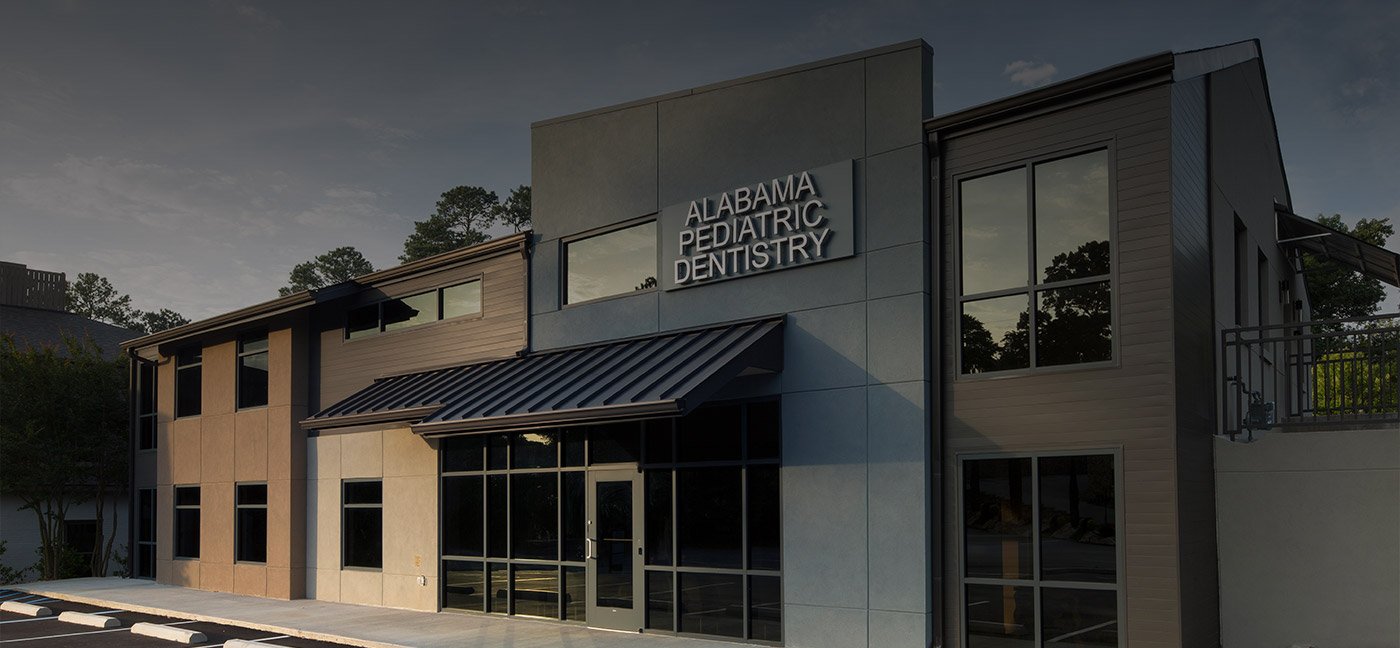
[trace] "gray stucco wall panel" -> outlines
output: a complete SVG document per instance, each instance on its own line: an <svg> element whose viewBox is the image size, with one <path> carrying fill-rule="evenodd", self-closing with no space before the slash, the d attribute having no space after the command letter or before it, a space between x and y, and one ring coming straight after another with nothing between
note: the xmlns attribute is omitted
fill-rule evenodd
<svg viewBox="0 0 1400 648"><path fill-rule="evenodd" d="M927 327L928 297L922 293L867 301L867 369L871 383L890 383L924 379L929 370L929 350L925 344L928 337Z"/></svg>
<svg viewBox="0 0 1400 648"><path fill-rule="evenodd" d="M857 609L796 605L789 603L784 606L785 645L804 648L847 648L867 645L867 634L868 614L864 608Z"/></svg>
<svg viewBox="0 0 1400 648"><path fill-rule="evenodd" d="M853 388L786 394L782 404L783 431L782 506L783 531L784 599L786 603L863 609L867 606L867 549L866 388ZM791 629L803 624L798 619L787 619L784 627Z"/></svg>
<svg viewBox="0 0 1400 648"><path fill-rule="evenodd" d="M558 310L561 304L561 288L560 244L557 240L535 244L531 252L530 267L530 289L531 309L536 313Z"/></svg>
<svg viewBox="0 0 1400 648"><path fill-rule="evenodd" d="M869 251L866 255L866 265L867 297L873 299L928 291L927 267L924 260L929 247L921 242Z"/></svg>
<svg viewBox="0 0 1400 648"><path fill-rule="evenodd" d="M785 174L864 155L864 65L860 60L664 101L659 104L658 129L659 170L658 193L660 205L672 204Z"/></svg>
<svg viewBox="0 0 1400 648"><path fill-rule="evenodd" d="M932 605L928 575L932 569L928 545L918 540L927 538L932 528L928 499L912 495L929 492L929 444L927 404L927 382L917 381L888 385L873 385L868 388L869 502L869 603L872 610L885 610L924 613L932 612ZM875 642L872 635L871 646L914 645L918 644Z"/></svg>
<svg viewBox="0 0 1400 648"><path fill-rule="evenodd" d="M861 255L792 269L765 273L682 290L660 293L661 306L660 321L663 329L679 328L785 312L801 311L835 304L857 302L865 297L865 258Z"/></svg>
<svg viewBox="0 0 1400 648"><path fill-rule="evenodd" d="M905 146L922 143L924 136L922 121L926 116L925 111L926 104L922 87L912 87L908 79L919 77L929 55L923 48L912 48L866 59L866 86L867 154L875 154Z"/></svg>
<svg viewBox="0 0 1400 648"><path fill-rule="evenodd" d="M869 613L869 646L875 647L904 648L922 648L927 646L926 637L930 635L930 630L932 623L932 615L915 613L871 609Z"/></svg>
<svg viewBox="0 0 1400 648"><path fill-rule="evenodd" d="M537 313L532 320L532 349L546 349L593 342L658 332L657 300L658 292L654 292L601 300L544 313ZM586 311L588 316L582 316L576 311Z"/></svg>
<svg viewBox="0 0 1400 648"><path fill-rule="evenodd" d="M867 347L865 333L865 304L856 303L798 312L789 314L784 333L784 368L782 382L784 392L805 391L864 385L867 380L865 367Z"/></svg>
<svg viewBox="0 0 1400 648"><path fill-rule="evenodd" d="M657 157L656 105L643 105L599 115L593 118L552 124L533 129L532 164L533 212L546 217L536 219L536 232L547 240L646 215L658 209L656 189Z"/></svg>
<svg viewBox="0 0 1400 648"><path fill-rule="evenodd" d="M926 208L922 193L910 191L909 187L925 182L927 177L924 145L913 145L868 158L865 165L865 210L863 214L864 250L874 250L906 243L927 241L928 224L923 216Z"/></svg>

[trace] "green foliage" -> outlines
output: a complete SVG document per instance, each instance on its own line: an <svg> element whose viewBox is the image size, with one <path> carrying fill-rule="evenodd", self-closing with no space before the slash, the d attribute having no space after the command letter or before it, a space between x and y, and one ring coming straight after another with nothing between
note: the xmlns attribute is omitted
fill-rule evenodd
<svg viewBox="0 0 1400 648"><path fill-rule="evenodd" d="M170 309L164 308L157 311L141 312L139 329L150 334L191 323L189 319Z"/></svg>
<svg viewBox="0 0 1400 648"><path fill-rule="evenodd" d="M64 354L51 347L19 346L11 335L0 335L0 456L0 491L19 497L23 508L34 512L40 531L40 578L56 578L64 567L62 532L68 507L91 499L99 503L125 489L128 473L127 368L126 359L106 360L92 339L63 338ZM103 546L103 533L97 534L90 575L105 575L111 547L110 539ZM98 506L98 525L102 528L102 515Z"/></svg>
<svg viewBox="0 0 1400 648"><path fill-rule="evenodd" d="M1385 296L1385 289L1380 281L1360 274L1351 268L1317 255L1305 254L1302 260L1313 320L1330 320L1356 318L1375 314ZM1346 225L1339 214L1329 216L1319 215L1317 222L1331 229L1348 234L1377 246L1384 246L1389 237L1394 234L1394 229L1388 218L1359 220L1354 230Z"/></svg>
<svg viewBox="0 0 1400 648"><path fill-rule="evenodd" d="M490 237L487 231L498 223L519 232L529 228L531 221L531 187L521 184L502 202L496 193L477 186L457 186L441 194L434 213L425 220L414 222L414 232L404 241L404 253L398 258L405 263L487 241Z"/></svg>
<svg viewBox="0 0 1400 648"><path fill-rule="evenodd" d="M511 191L510 195L505 200L501 202L497 209L497 219L501 224L511 227L516 233L529 229L531 225L531 187L527 185L520 185Z"/></svg>
<svg viewBox="0 0 1400 648"><path fill-rule="evenodd" d="M15 569L0 562L0 585L8 585L25 581L25 575L35 567L26 567ZM7 549L5 540L0 540L0 559L6 554Z"/></svg>
<svg viewBox="0 0 1400 648"><path fill-rule="evenodd" d="M375 271L372 265L354 246L342 246L317 256L312 260L297 264L290 272L288 286L279 288L279 294L283 296L306 290L317 289L343 282Z"/></svg>
<svg viewBox="0 0 1400 648"><path fill-rule="evenodd" d="M80 273L75 281L69 283L67 290L67 310L91 319L146 333L152 333L190 323L188 319L172 310L165 308L151 312L144 312L131 306L131 297L127 294L120 294L108 279L95 273Z"/></svg>

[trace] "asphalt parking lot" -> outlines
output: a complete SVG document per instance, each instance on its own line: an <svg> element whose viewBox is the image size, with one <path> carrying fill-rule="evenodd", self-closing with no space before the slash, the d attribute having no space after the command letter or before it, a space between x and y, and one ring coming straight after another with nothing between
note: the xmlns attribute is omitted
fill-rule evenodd
<svg viewBox="0 0 1400 648"><path fill-rule="evenodd" d="M105 608L4 589L0 589L0 602L12 600L48 607L53 611L53 616L36 618L0 610L0 646L14 646L18 648L39 648L58 647L169 648L183 644L130 633L131 625L140 622L159 624L197 631L206 635L207 641L192 645L212 648L221 645L231 639L242 639L285 648L340 648L340 644L285 636L270 632L219 624L185 620L110 608ZM74 611L113 617L121 622L120 628L102 629L58 621L57 616L64 611Z"/></svg>

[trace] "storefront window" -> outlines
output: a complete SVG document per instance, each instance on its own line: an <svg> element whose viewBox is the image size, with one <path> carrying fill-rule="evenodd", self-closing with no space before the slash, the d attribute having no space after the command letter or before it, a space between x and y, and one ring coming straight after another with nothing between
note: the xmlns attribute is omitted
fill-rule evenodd
<svg viewBox="0 0 1400 648"><path fill-rule="evenodd" d="M1100 150L1032 163L958 182L960 280L959 319L961 373L968 374L1109 361L1112 357L1111 217L1108 150Z"/></svg>
<svg viewBox="0 0 1400 648"><path fill-rule="evenodd" d="M1115 457L1111 453L968 459L962 462L962 575L966 646L1118 646L1118 594L1119 590Z"/></svg>

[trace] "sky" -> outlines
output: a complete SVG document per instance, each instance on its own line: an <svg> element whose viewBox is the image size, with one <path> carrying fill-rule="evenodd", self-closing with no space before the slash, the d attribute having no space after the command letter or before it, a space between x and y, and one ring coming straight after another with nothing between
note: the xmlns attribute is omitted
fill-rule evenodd
<svg viewBox="0 0 1400 648"><path fill-rule="evenodd" d="M946 113L1163 50L1179 51L1260 38L1296 212L1400 220L1400 2L964 2L885 0L862 2L536 2L277 2L222 0L0 2L0 258L39 269L104 274L141 309L171 308L195 320L275 297L293 265L334 247L354 245L378 268L394 265L413 222L429 215L440 193L459 184L481 185L502 194L530 180L529 124L534 121L915 38L925 39L935 51L934 111Z"/></svg>

